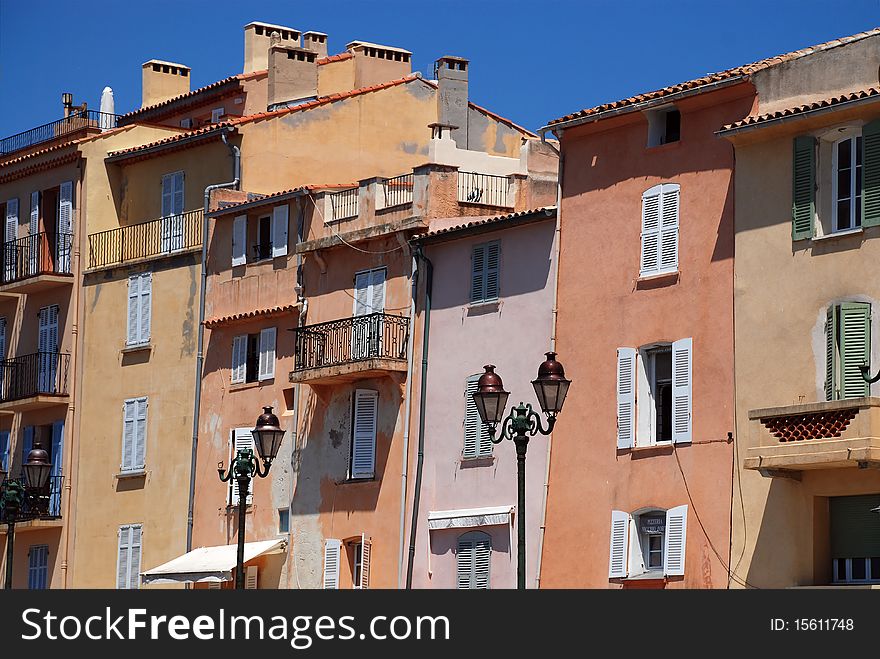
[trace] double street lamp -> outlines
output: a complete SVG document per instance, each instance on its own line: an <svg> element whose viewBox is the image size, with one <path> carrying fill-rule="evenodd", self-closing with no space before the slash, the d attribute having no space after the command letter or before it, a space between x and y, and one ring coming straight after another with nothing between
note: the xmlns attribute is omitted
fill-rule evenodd
<svg viewBox="0 0 880 659"><path fill-rule="evenodd" d="M255 475L264 478L268 475L272 462L277 456L285 432L280 426L278 417L272 413L272 406L266 406L263 413L258 418L252 433L259 457L262 462L262 470L251 448L238 449L227 473L222 462L218 463L218 472L221 482L225 483L235 478L238 488L238 535L235 589L244 589L245 585L244 573L245 519L247 496L251 480Z"/></svg>
<svg viewBox="0 0 880 659"><path fill-rule="evenodd" d="M546 430L542 424L540 415L533 411L531 405L522 403L512 408L508 417L504 418L509 392L504 390L502 379L494 370L495 365L485 365L485 372L479 377L477 389L472 395L483 424L487 425L491 441L496 444L505 439L513 440L516 448L518 472L518 504L517 511L518 533L517 589L525 589L526 534L525 519L525 463L529 437L538 434L549 435L554 427L557 415L561 410L571 382L565 376L562 364L556 361L556 352L547 352L545 361L539 366L537 378L532 381L540 406L547 419ZM496 439L496 428L501 423L501 435Z"/></svg>

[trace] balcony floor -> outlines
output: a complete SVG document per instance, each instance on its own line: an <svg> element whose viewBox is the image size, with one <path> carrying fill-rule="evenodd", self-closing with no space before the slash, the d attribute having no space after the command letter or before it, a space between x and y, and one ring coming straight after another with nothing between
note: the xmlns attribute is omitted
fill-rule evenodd
<svg viewBox="0 0 880 659"><path fill-rule="evenodd" d="M28 397L5 401L0 401L0 413L11 413L34 410L63 405L68 405L71 397L67 394L37 394Z"/></svg>
<svg viewBox="0 0 880 659"><path fill-rule="evenodd" d="M289 381L293 383L325 384L341 384L364 379L383 377L387 376L392 372L407 372L407 360L402 360L382 358L375 358L356 362L290 372Z"/></svg>
<svg viewBox="0 0 880 659"><path fill-rule="evenodd" d="M35 293L66 285L72 285L74 281L73 275L69 274L43 274L0 285L0 296L5 295L16 295L26 293Z"/></svg>

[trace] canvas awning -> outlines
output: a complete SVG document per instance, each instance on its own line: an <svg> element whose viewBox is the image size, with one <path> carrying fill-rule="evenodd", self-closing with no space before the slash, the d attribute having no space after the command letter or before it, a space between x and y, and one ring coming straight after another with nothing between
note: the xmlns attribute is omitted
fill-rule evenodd
<svg viewBox="0 0 880 659"><path fill-rule="evenodd" d="M491 507L434 511L428 512L428 526L429 530L453 528L464 528L494 525L502 525L509 524L514 507L513 505Z"/></svg>
<svg viewBox="0 0 880 659"><path fill-rule="evenodd" d="M141 573L143 584L170 583L219 582L233 580L237 557L237 545L221 545L223 546L200 547L155 568ZM286 546L286 539L272 540L244 543L244 563L259 556L283 551Z"/></svg>

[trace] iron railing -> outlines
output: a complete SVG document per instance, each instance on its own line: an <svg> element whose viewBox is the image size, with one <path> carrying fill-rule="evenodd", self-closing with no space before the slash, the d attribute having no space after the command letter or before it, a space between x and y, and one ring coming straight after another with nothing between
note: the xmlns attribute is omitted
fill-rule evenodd
<svg viewBox="0 0 880 659"><path fill-rule="evenodd" d="M4 243L2 255L2 283L8 283L44 274L71 274L72 233L48 233L42 232Z"/></svg>
<svg viewBox="0 0 880 659"><path fill-rule="evenodd" d="M508 177L470 172L458 172L458 201L462 202L499 207L513 207L508 198L511 181Z"/></svg>
<svg viewBox="0 0 880 659"><path fill-rule="evenodd" d="M70 353L48 352L43 351L0 361L0 402L12 401L39 395L68 395L68 373L70 361Z"/></svg>
<svg viewBox="0 0 880 659"><path fill-rule="evenodd" d="M34 519L60 519L62 515L61 501L63 488L63 475L50 476L45 486L37 491L30 490L24 498L15 516L16 522L22 522ZM7 479L17 481L22 487L26 487L26 480L22 472L17 479ZM7 518L3 516L2 522L9 522Z"/></svg>
<svg viewBox="0 0 880 659"><path fill-rule="evenodd" d="M198 209L180 214L122 227L89 235L89 268L96 268L174 252L202 246L203 210Z"/></svg>
<svg viewBox="0 0 880 659"><path fill-rule="evenodd" d="M116 127L119 115L92 110L83 110L71 113L68 117L51 122L5 138L0 141L0 155L4 155L90 128L104 130Z"/></svg>
<svg viewBox="0 0 880 659"><path fill-rule="evenodd" d="M340 220L358 216L358 198L359 188L356 187L329 194L331 202L333 216L332 220Z"/></svg>
<svg viewBox="0 0 880 659"><path fill-rule="evenodd" d="M411 204L413 200L413 192L414 178L412 173L410 173L387 179L382 182L383 204L382 208L390 208L402 205Z"/></svg>
<svg viewBox="0 0 880 659"><path fill-rule="evenodd" d="M296 328L294 371L333 366L379 358L405 360L409 328L408 317L379 313L364 315Z"/></svg>

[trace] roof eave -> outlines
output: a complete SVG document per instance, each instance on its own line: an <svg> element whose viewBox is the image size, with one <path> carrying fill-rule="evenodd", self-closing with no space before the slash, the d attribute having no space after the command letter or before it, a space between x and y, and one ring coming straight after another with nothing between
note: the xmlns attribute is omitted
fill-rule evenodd
<svg viewBox="0 0 880 659"><path fill-rule="evenodd" d="M105 160L106 163L116 163L128 160L148 157L166 150L185 147L194 143L218 138L223 131L227 129L235 130L235 126L225 125L212 130L198 135L192 135L179 140L173 140L131 152L126 152L108 156Z"/></svg>
<svg viewBox="0 0 880 659"><path fill-rule="evenodd" d="M304 187L296 189L284 194L275 196L269 195L250 201L232 205L216 209L207 213L207 217L216 218L235 213L246 212L255 208L272 205L311 193L309 189Z"/></svg>
<svg viewBox="0 0 880 659"><path fill-rule="evenodd" d="M557 209L554 205L518 215L514 214L492 221L459 228L451 228L434 233L428 233L415 236L409 240L413 245L425 245L460 239L471 236L511 227L535 221L547 220L556 216ZM479 222L482 218L476 215L470 221Z"/></svg>

